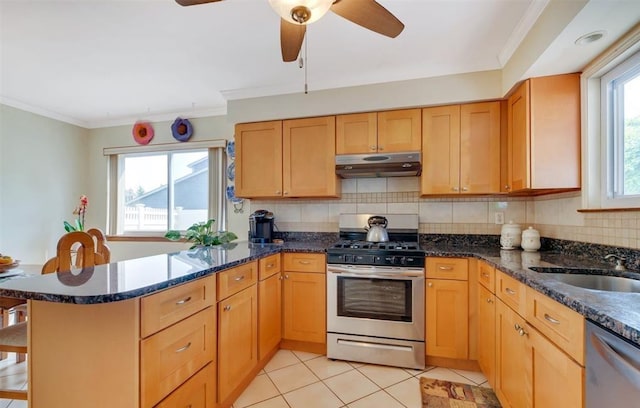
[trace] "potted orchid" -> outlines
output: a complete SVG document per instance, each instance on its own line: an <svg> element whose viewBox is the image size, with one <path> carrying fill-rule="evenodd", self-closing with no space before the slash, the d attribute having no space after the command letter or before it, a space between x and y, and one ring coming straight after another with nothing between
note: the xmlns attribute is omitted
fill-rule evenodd
<svg viewBox="0 0 640 408"><path fill-rule="evenodd" d="M194 243L189 249L226 244L238 238L233 232L223 231L215 231L212 227L216 219L210 219L206 222L197 222L192 225L183 233L177 230L169 230L164 237L175 242L181 239Z"/></svg>
<svg viewBox="0 0 640 408"><path fill-rule="evenodd" d="M85 223L85 215L87 210L88 204L88 199L86 195L81 195L79 205L73 210L73 214L76 215L75 226L64 220L64 228L66 232L80 231L84 231Z"/></svg>

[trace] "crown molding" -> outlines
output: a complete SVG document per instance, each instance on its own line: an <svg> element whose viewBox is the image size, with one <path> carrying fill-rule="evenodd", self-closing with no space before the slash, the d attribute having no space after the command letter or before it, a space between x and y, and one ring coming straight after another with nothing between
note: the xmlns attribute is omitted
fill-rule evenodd
<svg viewBox="0 0 640 408"><path fill-rule="evenodd" d="M498 54L498 58L501 68L504 68L507 63L513 55L530 30L536 22L551 0L533 0L524 14L513 30L501 52Z"/></svg>
<svg viewBox="0 0 640 408"><path fill-rule="evenodd" d="M32 105L10 98L4 96L0 96L0 103L11 107L35 114L52 119L84 128L88 128L88 123L77 118L71 117L52 111Z"/></svg>

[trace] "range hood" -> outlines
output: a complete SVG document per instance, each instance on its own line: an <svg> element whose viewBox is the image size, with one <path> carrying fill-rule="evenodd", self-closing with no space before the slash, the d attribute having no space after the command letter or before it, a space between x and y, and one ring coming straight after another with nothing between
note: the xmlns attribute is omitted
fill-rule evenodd
<svg viewBox="0 0 640 408"><path fill-rule="evenodd" d="M381 153L369 154L345 155L337 155L335 159L336 165L336 174L343 178L392 177L417 176L421 174L422 167L420 162L421 157L419 152L411 152L407 153L391 153L385 154Z"/></svg>

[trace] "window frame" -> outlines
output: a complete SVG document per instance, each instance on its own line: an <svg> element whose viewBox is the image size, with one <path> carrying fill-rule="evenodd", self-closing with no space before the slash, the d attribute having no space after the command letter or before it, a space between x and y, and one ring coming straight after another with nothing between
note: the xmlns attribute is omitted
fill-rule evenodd
<svg viewBox="0 0 640 408"><path fill-rule="evenodd" d="M166 231L130 231L124 232L118 230L118 218L122 215L118 212L120 201L124 198L118 193L124 190L122 185L124 181L121 176L122 170L120 164L120 158L124 155L170 154L180 152L203 150L208 150L209 177L208 218L216 219L217 229L226 230L227 214L225 195L225 185L226 157L224 153L226 145L226 139L213 140L176 144L172 143L142 146L105 148L102 153L108 157L107 163L108 167L107 194L108 199L107 210L107 223L108 235L116 237L163 237ZM168 173L172 172L169 161L168 166Z"/></svg>
<svg viewBox="0 0 640 408"><path fill-rule="evenodd" d="M603 110L607 106L606 96L603 92L604 77L610 72L640 51L640 26L636 26L585 67L581 77L582 113L582 211L609 211L635 209L640 209L640 198L622 198L612 199L608 198L608 155L610 151L607 136L607 123L603 116Z"/></svg>

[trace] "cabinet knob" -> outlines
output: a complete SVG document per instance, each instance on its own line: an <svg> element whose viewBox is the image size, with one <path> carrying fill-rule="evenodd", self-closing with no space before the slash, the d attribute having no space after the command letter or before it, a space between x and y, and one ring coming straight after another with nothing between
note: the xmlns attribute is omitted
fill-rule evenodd
<svg viewBox="0 0 640 408"><path fill-rule="evenodd" d="M280 190L276 190L275 194L278 195L282 194L281 193L281 191Z"/></svg>
<svg viewBox="0 0 640 408"><path fill-rule="evenodd" d="M505 185L504 187L506 191L507 189L507 191L511 189L509 185Z"/></svg>
<svg viewBox="0 0 640 408"><path fill-rule="evenodd" d="M433 283L430 282L426 285L428 285L428 287L433 287Z"/></svg>
<svg viewBox="0 0 640 408"><path fill-rule="evenodd" d="M515 323L514 327L516 331L517 331L520 336L524 336L528 334L524 329L524 328L517 323Z"/></svg>
<svg viewBox="0 0 640 408"><path fill-rule="evenodd" d="M493 303L493 302L491 298L487 298L486 302L487 300L487 303L491 304L489 303Z"/></svg>
<svg viewBox="0 0 640 408"><path fill-rule="evenodd" d="M278 278L279 280L283 280L283 276L281 274Z"/></svg>
<svg viewBox="0 0 640 408"><path fill-rule="evenodd" d="M288 195L288 191L284 191L283 195L284 193L284 195Z"/></svg>
<svg viewBox="0 0 640 408"><path fill-rule="evenodd" d="M285 275L285 279L289 279L289 275Z"/></svg>
<svg viewBox="0 0 640 408"><path fill-rule="evenodd" d="M452 187L451 190L456 192L460 190L459 189L458 187Z"/></svg>
<svg viewBox="0 0 640 408"><path fill-rule="evenodd" d="M462 191L468 191L468 187L464 187L463 186Z"/></svg>
<svg viewBox="0 0 640 408"><path fill-rule="evenodd" d="M375 145L371 145L369 148L371 149L369 150L376 151L376 147L377 148Z"/></svg>
<svg viewBox="0 0 640 408"><path fill-rule="evenodd" d="M230 311L231 309L231 305L228 305L224 307L224 311Z"/></svg>
<svg viewBox="0 0 640 408"><path fill-rule="evenodd" d="M384 146L378 146L378 151L383 151L384 150Z"/></svg>

